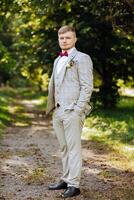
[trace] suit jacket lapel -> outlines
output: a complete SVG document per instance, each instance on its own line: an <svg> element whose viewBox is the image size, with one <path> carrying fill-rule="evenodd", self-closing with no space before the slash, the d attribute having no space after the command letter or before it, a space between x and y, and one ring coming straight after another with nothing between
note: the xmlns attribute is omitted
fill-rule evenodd
<svg viewBox="0 0 134 200"><path fill-rule="evenodd" d="M54 106L54 97L53 99L54 95L55 86L54 79L54 75L56 67L57 64L59 59L60 59L60 55L59 58L58 56L54 63L53 72L51 76L50 82L49 84L49 88L48 103L47 108L48 112L47 110L48 113L51 107L51 110ZM70 61L71 60L76 56L77 52L77 51L75 48L69 56L65 64L64 65L62 71L63 69L61 76L60 75L59 86L60 86L64 78L66 70L67 65Z"/></svg>
<svg viewBox="0 0 134 200"><path fill-rule="evenodd" d="M60 78L59 87L61 85L65 75L67 64L76 56L77 52L77 51L75 48L68 57L68 58L64 65L62 69L62 72Z"/></svg>
<svg viewBox="0 0 134 200"><path fill-rule="evenodd" d="M58 56L55 61L54 64L53 73L55 69L58 62L60 58L60 56Z"/></svg>
<svg viewBox="0 0 134 200"><path fill-rule="evenodd" d="M51 77L50 87L54 87L54 75L56 67L57 64L59 59L60 59L60 56L58 56L55 61L54 63L53 70Z"/></svg>

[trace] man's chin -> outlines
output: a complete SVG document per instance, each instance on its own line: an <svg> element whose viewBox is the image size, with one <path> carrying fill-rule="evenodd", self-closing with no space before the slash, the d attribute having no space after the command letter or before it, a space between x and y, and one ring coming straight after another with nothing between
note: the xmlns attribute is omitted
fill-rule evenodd
<svg viewBox="0 0 134 200"><path fill-rule="evenodd" d="M61 48L63 51L66 51L70 48L66 48L65 47Z"/></svg>
<svg viewBox="0 0 134 200"><path fill-rule="evenodd" d="M65 47L67 48L64 47L60 49L64 50L62 51L66 51L72 48L73 47Z"/></svg>

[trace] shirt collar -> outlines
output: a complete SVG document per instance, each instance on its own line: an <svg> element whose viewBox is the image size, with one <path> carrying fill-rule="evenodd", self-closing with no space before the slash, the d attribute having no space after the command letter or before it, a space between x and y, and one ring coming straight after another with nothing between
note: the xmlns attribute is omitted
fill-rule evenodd
<svg viewBox="0 0 134 200"><path fill-rule="evenodd" d="M73 50L77 48L73 47L71 49L67 50L68 55L70 55Z"/></svg>

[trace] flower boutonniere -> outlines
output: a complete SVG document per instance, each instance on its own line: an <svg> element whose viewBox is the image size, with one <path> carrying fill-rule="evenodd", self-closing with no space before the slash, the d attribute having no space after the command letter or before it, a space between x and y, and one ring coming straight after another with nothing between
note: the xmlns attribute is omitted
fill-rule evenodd
<svg viewBox="0 0 134 200"><path fill-rule="evenodd" d="M76 63L75 62L74 60L70 60L68 64L67 63L67 68L69 68L74 67L72 66Z"/></svg>

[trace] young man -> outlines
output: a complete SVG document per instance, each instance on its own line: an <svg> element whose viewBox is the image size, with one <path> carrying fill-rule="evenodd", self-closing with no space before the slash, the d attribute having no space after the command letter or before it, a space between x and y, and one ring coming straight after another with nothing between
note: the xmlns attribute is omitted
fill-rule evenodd
<svg viewBox="0 0 134 200"><path fill-rule="evenodd" d="M61 197L65 198L75 196L80 194L80 180L82 164L81 147L81 134L84 121L86 115L90 113L91 107L89 103L93 88L93 76L92 69L93 71L92 62L90 56L77 50L75 47L76 41L77 41L75 29L69 26L64 26L59 29L58 33L58 37L59 45L62 51L56 59L54 65L53 72L49 84L49 91L47 109L46 113L48 114L50 111L54 110L53 117L53 126L60 145L61 155L62 153L63 174L58 183L52 184L49 186L49 190L54 190L65 189L65 190Z"/></svg>

